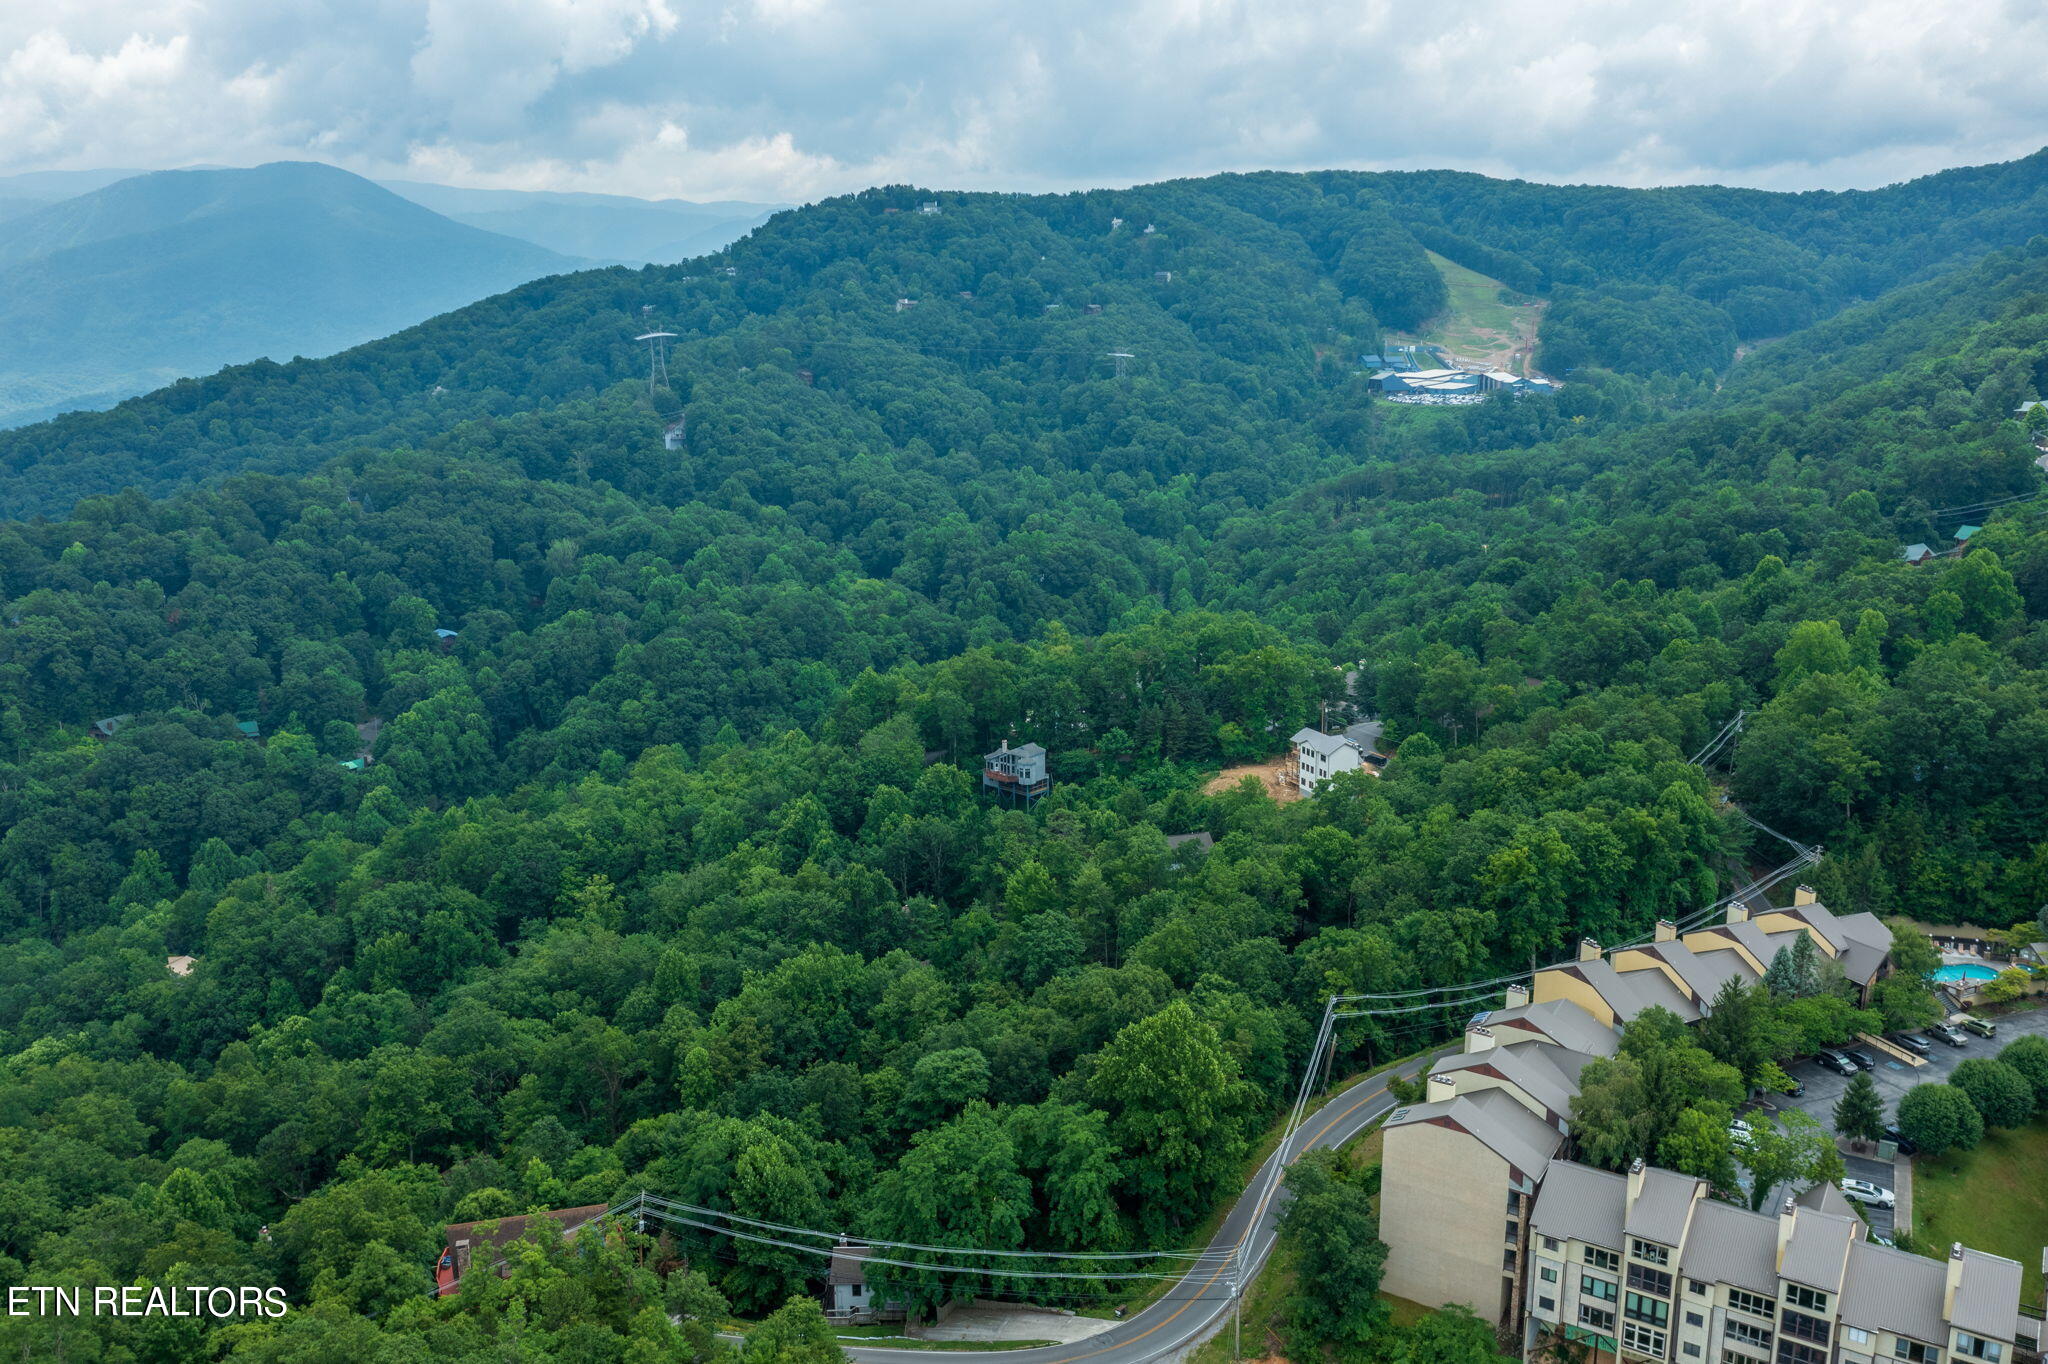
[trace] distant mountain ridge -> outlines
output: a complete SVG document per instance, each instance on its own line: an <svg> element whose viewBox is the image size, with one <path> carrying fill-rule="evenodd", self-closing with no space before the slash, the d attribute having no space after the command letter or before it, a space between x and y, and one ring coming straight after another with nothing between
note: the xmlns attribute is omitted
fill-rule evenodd
<svg viewBox="0 0 2048 1364"><path fill-rule="evenodd" d="M316 163L276 163L247 170L171 171L134 177L0 223L0 423L18 423L55 410L99 404L232 363L331 354L536 277L578 268L584 261L451 221L349 173Z"/></svg>
<svg viewBox="0 0 2048 1364"><path fill-rule="evenodd" d="M763 223L783 206L739 201L696 202L672 198L652 200L596 193L473 189L386 179L380 185L458 222L534 242L550 249L609 263L670 263L719 249Z"/></svg>
<svg viewBox="0 0 2048 1364"><path fill-rule="evenodd" d="M1548 301L1537 363L1553 374L1613 372L1703 387L1769 367L1772 348L1736 364L1736 346L1794 332L1910 281L2024 245L2048 226L2048 155L1848 195L1538 185L1457 172L1261 172L1067 194L958 193L891 185L788 210L715 255L637 270L594 270L530 282L337 357L288 365L252 364L176 385L116 409L0 435L0 516L61 511L83 496L135 486L154 493L248 469L290 474L366 445L426 448L463 425L590 400L625 380L645 385L646 350L630 340L652 318L679 336L669 361L683 405L698 375L787 372L801 391L778 399L749 439L832 392L861 392L884 355L922 370L1062 362L1080 371L1114 351L1142 352L1141 369L1186 380L1223 373L1317 371L1336 388L1386 328L1411 327L1442 306L1444 283L1424 248ZM971 418L930 413L905 401L889 422L923 429L934 452L977 438ZM1330 417L1340 427L1366 424L1363 394ZM866 416L835 438L851 449L874 439Z"/></svg>

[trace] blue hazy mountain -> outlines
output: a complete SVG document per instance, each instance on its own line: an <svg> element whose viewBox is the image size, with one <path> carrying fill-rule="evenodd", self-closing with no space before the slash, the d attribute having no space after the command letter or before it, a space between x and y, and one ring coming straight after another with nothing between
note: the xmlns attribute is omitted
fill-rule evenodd
<svg viewBox="0 0 2048 1364"><path fill-rule="evenodd" d="M566 254L625 264L669 263L716 251L766 221L781 206L737 201L697 202L675 199L651 200L593 193L467 189L403 181L380 181L386 188L458 222L530 241Z"/></svg>
<svg viewBox="0 0 2048 1364"><path fill-rule="evenodd" d="M0 221L0 425L17 425L62 411L103 406L185 376L210 373L229 363L334 353L535 278L581 267L589 262L445 217L360 177L319 163L282 162L252 168L167 171L132 176ZM63 193L69 182L0 186L0 197Z"/></svg>

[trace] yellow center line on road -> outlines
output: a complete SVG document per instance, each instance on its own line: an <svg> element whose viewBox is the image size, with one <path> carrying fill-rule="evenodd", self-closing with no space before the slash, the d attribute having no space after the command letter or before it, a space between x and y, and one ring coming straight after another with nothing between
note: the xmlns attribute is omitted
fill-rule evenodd
<svg viewBox="0 0 2048 1364"><path fill-rule="evenodd" d="M1063 1357L1062 1364L1092 1358L1128 1347L1169 1325L1198 1301L1221 1276L1231 1262L1219 1265L1201 1285L1197 1292L1166 1318L1129 1339L1110 1346L1076 1355ZM1382 1082L1322 1126L1309 1141L1310 1146L1327 1134L1334 1126L1362 1106L1385 1093L1385 1081ZM1262 1201L1235 1243L1235 1248L1241 1248L1264 1215L1265 1205Z"/></svg>

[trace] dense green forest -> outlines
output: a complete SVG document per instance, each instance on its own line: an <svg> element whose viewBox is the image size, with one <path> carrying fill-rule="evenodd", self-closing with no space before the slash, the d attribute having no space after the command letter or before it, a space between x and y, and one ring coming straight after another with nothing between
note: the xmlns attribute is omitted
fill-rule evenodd
<svg viewBox="0 0 2048 1364"><path fill-rule="evenodd" d="M424 1299L442 1222L616 1199L639 1188L765 1220L933 1244L1107 1251L1178 1243L1241 1184L1245 1159L1289 1095L1325 995L1490 977L1712 902L1744 868L1782 861L1726 801L1828 851L1815 882L1830 905L2006 926L2048 899L2048 520L2019 403L2048 385L2048 267L2035 160L1953 179L1943 232L1916 237L1929 182L1767 214L1738 192L1550 190L1463 177L1245 176L1052 198L876 191L787 213L718 258L549 279L332 360L244 368L0 439L5 504L52 515L0 523L0 1274L12 1282L282 1283L307 1309L280 1324L74 1324L108 1358L481 1358L517 1330L585 1359L708 1358L724 1311L762 1317L817 1282L818 1262L775 1247L705 1240L664 1284L625 1243L536 1250L509 1288ZM1584 352L1560 394L1425 412L1372 402L1351 359L1443 298L1422 246L1551 292L1556 344ZM1248 785L1207 790L1219 765L1268 757L1326 706L1382 716L1392 763L1281 807ZM1055 789L1027 812L978 793L978 757L1004 739L1047 745ZM1424 1015L1359 1024L1340 1065L1411 1053L1459 1020ZM631 337L650 317L679 332L672 389L649 393ZM1738 710L1750 713L1731 763L1686 762ZM807 1322L785 1316L757 1352L803 1354ZM1720 385L1736 340L1820 318L1739 362ZM5 1322L0 1344L47 1354L46 1324ZM1949 548L1967 520L1970 550L1909 566L1902 543ZM965 1286L912 1274L895 1286L922 1304ZM1638 232L1669 247L1654 279L1638 258ZM1908 280L1934 243L1947 272Z"/></svg>

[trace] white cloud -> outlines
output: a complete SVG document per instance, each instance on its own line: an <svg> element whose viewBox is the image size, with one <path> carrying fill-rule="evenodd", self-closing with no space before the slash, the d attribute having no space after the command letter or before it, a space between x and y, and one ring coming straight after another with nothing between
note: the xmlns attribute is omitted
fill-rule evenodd
<svg viewBox="0 0 2048 1364"><path fill-rule="evenodd" d="M0 10L0 171L320 157L368 173L656 195L799 200L888 180L971 187L1051 188L1266 166L1453 166L1546 179L1655 183L1709 179L1776 186L1871 184L2032 150L2048 128L2048 6L1935 7L1901 0L1737 0L1675 16L1663 0L1543 0L1436 8L1381 0L544 0L47 0Z"/></svg>

